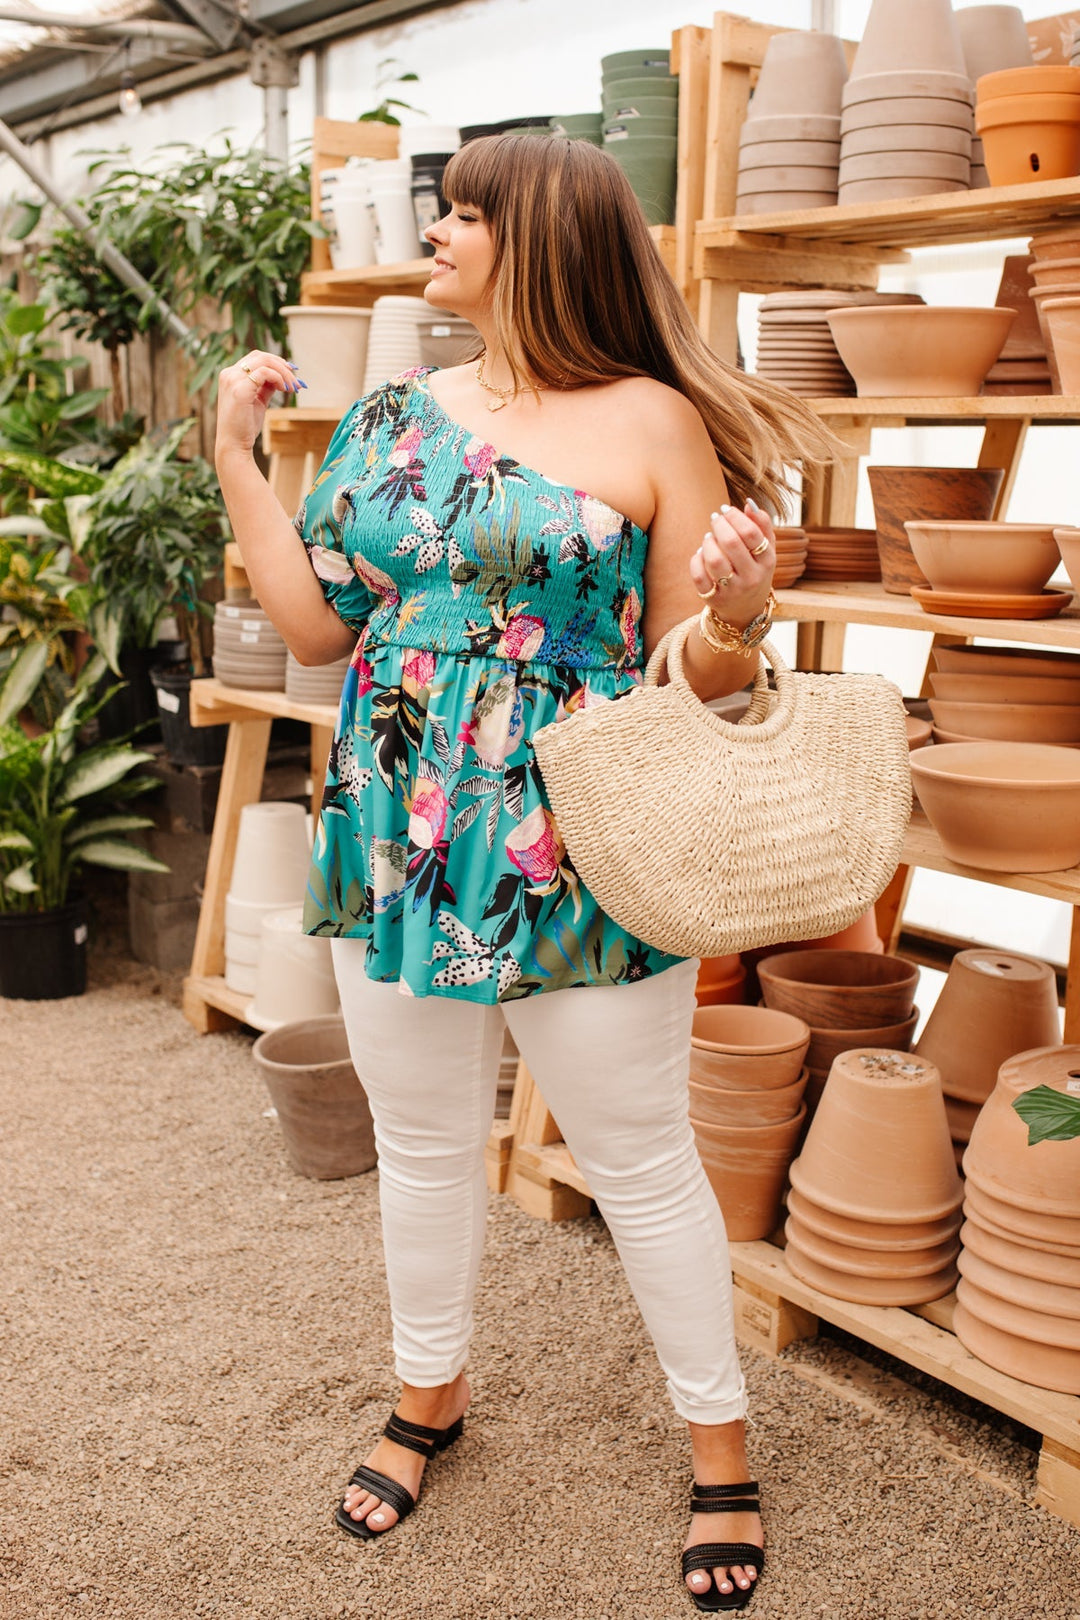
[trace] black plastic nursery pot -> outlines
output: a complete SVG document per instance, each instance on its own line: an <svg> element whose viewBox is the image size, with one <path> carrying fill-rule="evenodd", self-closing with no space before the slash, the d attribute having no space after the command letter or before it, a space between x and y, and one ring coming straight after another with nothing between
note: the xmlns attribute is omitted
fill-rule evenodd
<svg viewBox="0 0 1080 1620"><path fill-rule="evenodd" d="M86 990L87 966L88 904L83 897L54 910L40 912L0 914L0 996L13 999L46 1000L82 995Z"/></svg>
<svg viewBox="0 0 1080 1620"><path fill-rule="evenodd" d="M193 678L188 670L167 666L151 668L163 744L170 760L179 765L219 765L224 760L228 731L228 725L193 727L190 718L190 686Z"/></svg>

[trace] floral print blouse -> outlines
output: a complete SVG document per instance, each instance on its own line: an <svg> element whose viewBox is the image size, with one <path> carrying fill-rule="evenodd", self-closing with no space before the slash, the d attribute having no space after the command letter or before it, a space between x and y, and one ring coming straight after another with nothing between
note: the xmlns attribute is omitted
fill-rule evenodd
<svg viewBox="0 0 1080 1620"><path fill-rule="evenodd" d="M551 811L530 741L538 728L575 710L619 697L641 681L641 627L647 534L601 501L520 464L449 418L425 384L429 368L404 374L360 400L341 421L296 524L327 598L359 639L343 688L306 898L304 926L311 934L367 939L366 974L414 996L439 995L490 1003L576 986L623 984L649 976L676 961L627 935L603 912L576 874Z"/></svg>

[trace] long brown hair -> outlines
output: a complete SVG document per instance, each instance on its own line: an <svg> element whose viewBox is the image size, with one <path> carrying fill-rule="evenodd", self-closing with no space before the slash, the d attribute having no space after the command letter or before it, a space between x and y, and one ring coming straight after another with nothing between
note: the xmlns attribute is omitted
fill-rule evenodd
<svg viewBox="0 0 1080 1620"><path fill-rule="evenodd" d="M624 172L607 153L585 141L535 135L507 134L470 140L447 164L442 185L446 198L457 205L476 208L492 231L495 255L491 286L495 335L517 387L528 387L529 376L548 387L570 388L638 375L652 377L678 390L694 404L705 422L736 505L752 496L779 513L791 488L787 471L795 464L824 463L835 448L833 438L798 396L724 363L707 347L663 262Z"/></svg>

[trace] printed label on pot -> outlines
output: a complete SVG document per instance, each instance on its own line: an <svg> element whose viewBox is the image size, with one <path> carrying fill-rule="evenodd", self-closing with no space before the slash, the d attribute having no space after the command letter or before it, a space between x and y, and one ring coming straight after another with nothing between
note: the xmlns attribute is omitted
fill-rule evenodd
<svg viewBox="0 0 1080 1620"><path fill-rule="evenodd" d="M242 631L239 638L241 642L245 644L257 644L259 640L259 633L250 633Z"/></svg>
<svg viewBox="0 0 1080 1620"><path fill-rule="evenodd" d="M181 707L181 701L178 695L159 688L157 692L157 699L158 707L174 714L178 713Z"/></svg>
<svg viewBox="0 0 1080 1620"><path fill-rule="evenodd" d="M262 622L258 620L247 619L242 622L241 630L248 631L254 631L258 632L262 627Z"/></svg>

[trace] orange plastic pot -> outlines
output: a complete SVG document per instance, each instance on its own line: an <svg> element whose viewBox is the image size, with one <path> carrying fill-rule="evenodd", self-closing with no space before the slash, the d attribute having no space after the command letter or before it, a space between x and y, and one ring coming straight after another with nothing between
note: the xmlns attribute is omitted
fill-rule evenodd
<svg viewBox="0 0 1080 1620"><path fill-rule="evenodd" d="M976 107L976 131L982 138L986 168L993 186L1072 177L1080 171L1080 94L1061 94L1044 96L1004 96Z"/></svg>

